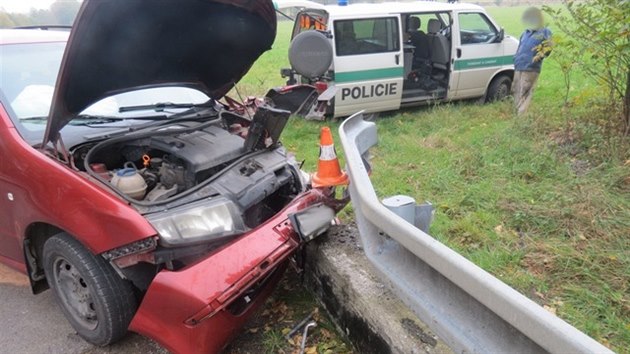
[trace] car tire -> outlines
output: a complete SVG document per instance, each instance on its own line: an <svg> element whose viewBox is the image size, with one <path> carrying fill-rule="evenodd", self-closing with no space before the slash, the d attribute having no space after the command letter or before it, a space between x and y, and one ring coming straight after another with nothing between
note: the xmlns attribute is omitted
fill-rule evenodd
<svg viewBox="0 0 630 354"><path fill-rule="evenodd" d="M44 269L48 283L53 290L54 295L64 314L77 333L89 343L100 346L105 346L115 342L125 336L129 325L137 308L137 304L132 285L120 277L108 262L102 258L94 255L76 240L66 233L61 233L52 237L45 242L43 249Z"/></svg>
<svg viewBox="0 0 630 354"><path fill-rule="evenodd" d="M504 75L501 75L492 80L492 81L488 88L486 98L486 102L493 102L505 100L506 98L510 96L512 83L512 79L508 76Z"/></svg>

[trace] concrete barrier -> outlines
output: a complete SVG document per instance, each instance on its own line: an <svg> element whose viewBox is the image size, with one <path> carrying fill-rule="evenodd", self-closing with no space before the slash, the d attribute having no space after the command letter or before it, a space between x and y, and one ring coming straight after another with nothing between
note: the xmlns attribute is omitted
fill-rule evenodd
<svg viewBox="0 0 630 354"><path fill-rule="evenodd" d="M333 227L326 236L322 236L309 244L306 251L306 264L305 268L306 284L329 314L338 328L356 349L360 353L415 353L428 353L439 354L452 352L424 323L383 284L379 280L361 249L356 227L344 225Z"/></svg>

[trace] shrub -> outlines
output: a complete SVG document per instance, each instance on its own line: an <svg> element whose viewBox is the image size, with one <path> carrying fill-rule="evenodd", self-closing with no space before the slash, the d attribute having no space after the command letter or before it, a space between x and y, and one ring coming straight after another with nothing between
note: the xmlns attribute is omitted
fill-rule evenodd
<svg viewBox="0 0 630 354"><path fill-rule="evenodd" d="M578 1L574 0L562 0L565 6L560 8L545 6L543 10L554 18L556 26L564 33L562 46L558 50L565 51L559 55L573 57L579 63L582 70L606 88L610 105L616 111L620 111L624 135L630 134L630 1L605 0Z"/></svg>

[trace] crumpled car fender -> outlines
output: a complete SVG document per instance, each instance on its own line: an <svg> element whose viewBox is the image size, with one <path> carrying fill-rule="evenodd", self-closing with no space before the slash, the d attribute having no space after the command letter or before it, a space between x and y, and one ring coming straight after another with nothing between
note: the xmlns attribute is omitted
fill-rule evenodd
<svg viewBox="0 0 630 354"><path fill-rule="evenodd" d="M222 248L201 261L184 269L176 271L162 270L155 277L130 325L130 330L151 338L174 353L213 353L219 351L232 337L275 287L282 275L288 259L299 246L300 241L289 220L289 215L318 203L327 203L331 199L321 190L310 190L300 195L283 210L262 225Z"/></svg>

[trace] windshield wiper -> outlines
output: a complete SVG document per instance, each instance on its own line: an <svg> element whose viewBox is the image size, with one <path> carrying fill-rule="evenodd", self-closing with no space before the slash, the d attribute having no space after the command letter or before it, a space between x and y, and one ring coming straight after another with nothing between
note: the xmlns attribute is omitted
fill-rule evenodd
<svg viewBox="0 0 630 354"><path fill-rule="evenodd" d="M193 121L210 120L219 121L218 113L214 114L198 114L200 113L192 114L189 113L185 115L174 114L165 119L156 119L152 122L142 123L113 131L109 131L104 134L94 134L83 136L87 140L97 140L109 138L113 136L127 133L140 131L146 129L155 129L166 125L170 125L184 121ZM206 124L210 122L204 122L201 124ZM86 121L85 125L90 125ZM130 117L129 119L136 119ZM159 117L158 115L153 117Z"/></svg>
<svg viewBox="0 0 630 354"><path fill-rule="evenodd" d="M37 121L46 120L49 118L46 116L35 116L31 117L19 118L19 121Z"/></svg>
<svg viewBox="0 0 630 354"><path fill-rule="evenodd" d="M94 115L87 115L83 114L74 117L70 124L76 126L87 126L92 127L104 124L118 122L128 120L153 121L166 121L170 118L165 115L155 115L149 116L129 117L106 116Z"/></svg>
<svg viewBox="0 0 630 354"><path fill-rule="evenodd" d="M76 120L89 121L82 124L106 123L111 122L126 120L148 120L152 121L159 120L169 120L169 116L161 114L162 115L136 116L126 117L112 116L98 115L84 114L80 114L71 119ZM41 121L49 119L47 116L34 116L32 117L27 117L18 119L21 121Z"/></svg>
<svg viewBox="0 0 630 354"><path fill-rule="evenodd" d="M181 103L163 102L152 104L145 105L127 106L119 108L119 113L129 112L134 111L149 110L153 110L157 112L161 112L167 109L181 109L199 107L213 107L213 103L211 99L210 101L201 104L189 103Z"/></svg>
<svg viewBox="0 0 630 354"><path fill-rule="evenodd" d="M113 116L95 115L85 114L81 114L74 117L73 120L101 121L108 122L127 120L168 120L169 116L161 114L160 115L138 116L131 116L127 117Z"/></svg>

